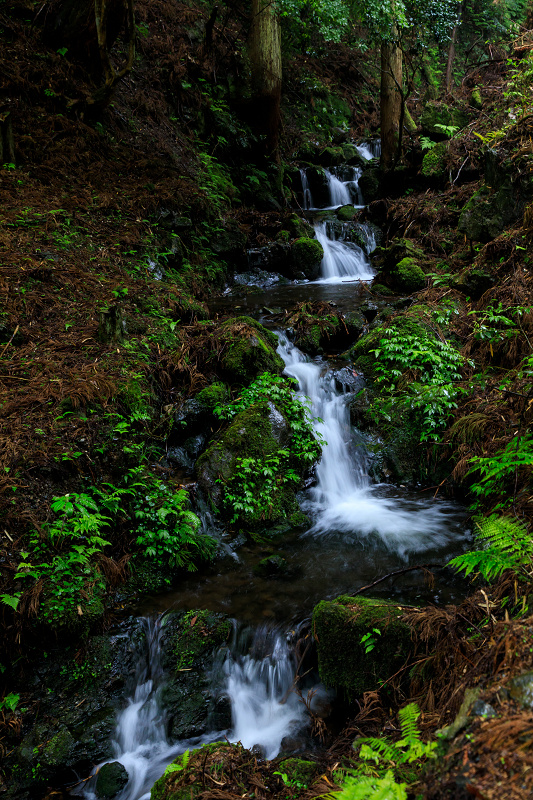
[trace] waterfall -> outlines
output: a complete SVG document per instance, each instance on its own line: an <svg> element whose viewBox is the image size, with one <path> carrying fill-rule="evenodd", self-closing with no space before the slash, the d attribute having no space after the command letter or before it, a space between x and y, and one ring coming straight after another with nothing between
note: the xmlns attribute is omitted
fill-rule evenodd
<svg viewBox="0 0 533 800"><path fill-rule="evenodd" d="M334 240L328 236L328 225L326 220L315 225L315 233L317 239L323 247L324 254L320 270L320 281L335 283L352 280L369 281L374 277L369 260L361 248L354 243Z"/></svg>
<svg viewBox="0 0 533 800"><path fill-rule="evenodd" d="M313 208L313 202L306 171L305 169L300 169L300 173L302 185L303 197L303 206L304 210L308 210Z"/></svg>
<svg viewBox="0 0 533 800"><path fill-rule="evenodd" d="M321 210L334 209L344 205L352 204L361 208L364 204L358 181L363 171L359 167L345 166L341 168L324 169L327 185L327 200L324 205L317 207L313 198L306 169L300 169L303 197L303 210Z"/></svg>
<svg viewBox="0 0 533 800"><path fill-rule="evenodd" d="M287 635L283 636L280 631L262 626L255 631L250 645L250 630L245 631L228 651L224 663L224 693L230 698L232 712L232 731L214 731L196 739L170 743L167 738L165 716L158 702L159 692L165 682L161 664L161 619L143 618L146 647L139 655L134 689L125 707L117 716L116 734L113 744L114 758L109 760L121 762L128 774L128 782L115 800L149 800L151 787L173 760L185 751L227 737L233 742L240 742L246 747L258 746L266 759L274 758L279 752L284 738L301 730L307 725L308 716L305 704L292 691L297 664ZM99 800L95 790L98 770L105 764L100 764L91 779L71 792L88 800Z"/></svg>
<svg viewBox="0 0 533 800"><path fill-rule="evenodd" d="M233 730L230 741L240 741L245 748L258 746L266 759L272 759L279 753L284 737L296 734L306 725L308 717L305 705L292 690L296 669L294 654L287 640L287 636L282 636L279 631L261 627L255 633L250 653L239 655L229 654L225 664L227 683L226 690L231 702Z"/></svg>
<svg viewBox="0 0 533 800"><path fill-rule="evenodd" d="M450 526L451 505L446 502L404 498L392 487L371 484L367 472L369 457L362 438L356 440L352 434L348 404L351 394L337 392L333 375L325 370L325 364L309 360L280 333L278 352L286 364L285 371L298 381L300 394L311 399L313 415L320 419L316 426L326 442L316 473L317 481L303 509L313 517L313 526L307 534L313 536L340 535L358 542L376 542L404 558L409 554L446 544L453 536Z"/></svg>
<svg viewBox="0 0 533 800"><path fill-rule="evenodd" d="M334 208L345 205L350 204L352 201L350 192L345 182L343 182L328 170L325 170L328 182L330 196L329 207Z"/></svg>
<svg viewBox="0 0 533 800"><path fill-rule="evenodd" d="M363 142L355 146L360 155L366 160L370 160L374 158L379 158L381 155L381 139L377 139L370 142Z"/></svg>

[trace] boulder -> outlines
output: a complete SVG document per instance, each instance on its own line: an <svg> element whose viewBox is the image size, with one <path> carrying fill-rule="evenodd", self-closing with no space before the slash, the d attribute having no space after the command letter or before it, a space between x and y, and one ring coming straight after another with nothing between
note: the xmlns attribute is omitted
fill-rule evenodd
<svg viewBox="0 0 533 800"><path fill-rule="evenodd" d="M464 128L469 122L470 118L467 110L455 107L448 106L442 103L434 102L427 102L424 108L420 121L421 127L424 133L443 138L451 138L452 133L446 133L442 128L436 126L453 127L460 129Z"/></svg>
<svg viewBox="0 0 533 800"><path fill-rule="evenodd" d="M280 374L284 369L284 362L275 350L277 343L277 337L252 318L243 316L228 320L221 325L221 338L224 344L220 359L220 368L223 375L229 382L242 385L247 385L264 372L269 372Z"/></svg>
<svg viewBox="0 0 533 800"><path fill-rule="evenodd" d="M97 776L95 790L96 796L101 800L112 800L122 790L129 780L127 771L123 764L117 761L105 763L100 769Z"/></svg>
<svg viewBox="0 0 533 800"><path fill-rule="evenodd" d="M446 142L440 142L426 152L423 158L421 169L421 173L424 177L440 179L446 177L446 157L448 150L448 146Z"/></svg>
<svg viewBox="0 0 533 800"><path fill-rule="evenodd" d="M342 596L333 601L322 601L313 609L313 633L317 646L320 677L326 687L336 689L351 699L361 696L365 691L374 691L403 665L411 652L411 628L401 620L403 613L396 603L359 597Z"/></svg>
<svg viewBox="0 0 533 800"><path fill-rule="evenodd" d="M362 193L365 203L368 204L378 199L381 195L381 176L382 174L380 168L376 166L366 167L359 179L359 187Z"/></svg>
<svg viewBox="0 0 533 800"><path fill-rule="evenodd" d="M291 246L291 257L293 268L296 273L302 273L308 280L316 280L320 272L320 267L324 254L322 245L316 239L300 238L294 241Z"/></svg>
<svg viewBox="0 0 533 800"><path fill-rule="evenodd" d="M424 272L415 259L407 257L398 262L391 274L392 287L404 292L409 293L418 291L424 288L426 283L426 277Z"/></svg>

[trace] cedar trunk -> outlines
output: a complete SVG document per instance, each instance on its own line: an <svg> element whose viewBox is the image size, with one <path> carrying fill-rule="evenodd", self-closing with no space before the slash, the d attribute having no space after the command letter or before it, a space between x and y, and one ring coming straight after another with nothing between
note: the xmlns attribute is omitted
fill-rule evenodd
<svg viewBox="0 0 533 800"><path fill-rule="evenodd" d="M382 168L386 171L390 170L394 165L398 151L400 122L402 114L402 51L397 42L397 31L394 26L391 40L382 43L381 50L381 83L380 94L381 116L381 135L382 149L381 162Z"/></svg>
<svg viewBox="0 0 533 800"><path fill-rule="evenodd" d="M252 20L249 49L252 77L252 99L254 120L259 132L265 135L268 153L277 153L280 123L280 110L282 75L281 48L281 29L276 7L271 0L252 0Z"/></svg>

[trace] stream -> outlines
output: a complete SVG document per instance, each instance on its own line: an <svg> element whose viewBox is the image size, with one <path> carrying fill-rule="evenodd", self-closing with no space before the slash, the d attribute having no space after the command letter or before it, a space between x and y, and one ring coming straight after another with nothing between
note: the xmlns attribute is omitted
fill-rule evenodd
<svg viewBox="0 0 533 800"><path fill-rule="evenodd" d="M307 692L327 694L314 675L299 697L292 690L297 661L293 645L300 622L308 618L316 602L353 592L384 574L416 563L444 563L467 547L466 513L457 504L433 499L431 492L416 492L388 484L374 484L369 476L375 443L350 426L349 401L364 384L364 377L353 375L343 384L342 371L323 357L310 358L296 348L286 333L278 330L278 352L284 361L286 373L297 380L302 401L308 400L318 431L327 443L317 468L315 483L301 496L301 507L313 523L308 531L289 531L274 551L290 565L289 573L276 579L262 576L255 571L258 561L273 552L273 548L243 544L237 551L226 541L226 557L195 576L185 577L179 588L144 599L136 611L143 619L145 638L139 653L135 687L117 717L113 757L127 769L129 779L116 800L148 800L151 786L173 759L188 748L226 737L249 748L257 746L264 758L274 758L293 739L304 736L308 725ZM232 643L214 659L213 679L231 705L232 729L211 731L205 737L171 743L159 699L166 678L160 662L160 640L167 609L197 609L223 612L236 620ZM334 236L328 221L317 221L314 231L325 252L318 281L275 287L245 298L243 307L256 314L264 307L290 306L301 299L326 299L345 309L353 309L357 299L354 288L374 277L369 255L375 244L369 231L367 252L357 245ZM432 588L425 586L419 572L410 572L394 583L377 586L374 595L416 603L448 603L461 596L462 588L447 574ZM354 168L344 180L328 170L331 209L343 204L364 205L358 185L359 170ZM95 777L73 793L95 800ZM224 534L207 514L203 526L224 542ZM303 171L302 180L306 209L313 210L313 199ZM379 144L360 145L360 152L366 159L376 156Z"/></svg>

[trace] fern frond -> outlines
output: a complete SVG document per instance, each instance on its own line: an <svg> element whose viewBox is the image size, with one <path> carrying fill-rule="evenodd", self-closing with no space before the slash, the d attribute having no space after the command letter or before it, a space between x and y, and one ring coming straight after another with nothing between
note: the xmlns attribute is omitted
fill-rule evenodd
<svg viewBox="0 0 533 800"><path fill-rule="evenodd" d="M374 760L377 764L382 760L393 762L398 762L401 758L401 751L397 748L395 744L384 738L372 737L365 737L355 741L353 746L361 744L359 754L360 758L366 761Z"/></svg>
<svg viewBox="0 0 533 800"><path fill-rule="evenodd" d="M358 775L357 773L347 776L345 783L340 791L334 792L327 796L329 800L407 800L406 783L397 783L394 777L392 770L388 770L384 777L380 778Z"/></svg>
<svg viewBox="0 0 533 800"><path fill-rule="evenodd" d="M472 551L456 557L449 562L450 566L469 575L476 571L488 582L497 578L507 569L511 569L519 575L530 567L533 560L533 540L526 525L510 517L494 515L476 521L474 533L478 541L485 546L483 550Z"/></svg>
<svg viewBox="0 0 533 800"><path fill-rule="evenodd" d="M421 741L417 725L417 721L420 715L419 709L416 703L411 703L399 710L398 715L403 739L407 745L417 744Z"/></svg>

